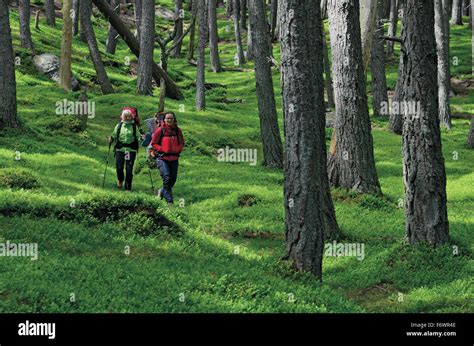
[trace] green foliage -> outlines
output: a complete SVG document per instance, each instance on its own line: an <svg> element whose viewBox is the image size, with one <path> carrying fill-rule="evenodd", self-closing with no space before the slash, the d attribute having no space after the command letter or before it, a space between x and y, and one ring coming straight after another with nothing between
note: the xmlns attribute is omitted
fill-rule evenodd
<svg viewBox="0 0 474 346"><path fill-rule="evenodd" d="M23 169L0 169L0 187L10 188L15 189L25 189L27 190L37 188L40 186L38 179L32 174L28 171Z"/></svg>

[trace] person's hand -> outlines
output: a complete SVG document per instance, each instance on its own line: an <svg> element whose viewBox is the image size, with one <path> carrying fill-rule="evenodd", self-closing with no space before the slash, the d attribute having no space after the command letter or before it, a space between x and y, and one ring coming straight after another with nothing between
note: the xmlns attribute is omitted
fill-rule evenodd
<svg viewBox="0 0 474 346"><path fill-rule="evenodd" d="M108 142L110 145L113 141L113 138L112 137L108 137Z"/></svg>
<svg viewBox="0 0 474 346"><path fill-rule="evenodd" d="M141 136L142 140L145 140L146 136L146 134L142 134Z"/></svg>

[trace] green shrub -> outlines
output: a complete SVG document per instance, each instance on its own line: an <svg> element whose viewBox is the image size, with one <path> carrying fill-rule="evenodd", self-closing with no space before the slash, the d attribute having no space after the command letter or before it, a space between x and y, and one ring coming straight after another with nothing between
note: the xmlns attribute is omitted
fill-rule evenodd
<svg viewBox="0 0 474 346"><path fill-rule="evenodd" d="M394 209L394 205L389 201L386 199L382 197L375 196L370 194L362 195L359 205L364 208L371 210L382 210L389 211Z"/></svg>
<svg viewBox="0 0 474 346"><path fill-rule="evenodd" d="M37 178L29 172L25 170L19 169L14 169L8 168L10 169L0 169L0 187L10 188L27 189L32 189L40 187L40 184Z"/></svg>
<svg viewBox="0 0 474 346"><path fill-rule="evenodd" d="M238 197L238 206L243 207L250 207L260 202L260 199L254 195L249 194L245 194Z"/></svg>

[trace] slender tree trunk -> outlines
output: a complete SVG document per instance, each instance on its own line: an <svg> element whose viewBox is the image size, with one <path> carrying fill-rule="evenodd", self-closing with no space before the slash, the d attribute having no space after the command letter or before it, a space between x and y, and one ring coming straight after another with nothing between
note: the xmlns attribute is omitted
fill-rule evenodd
<svg viewBox="0 0 474 346"><path fill-rule="evenodd" d="M54 27L56 26L56 20L55 11L54 0L45 0L44 7L45 8L47 25Z"/></svg>
<svg viewBox="0 0 474 346"><path fill-rule="evenodd" d="M471 119L468 137L467 142L467 146L470 148L474 148L474 114ZM471 42L472 48L472 75L474 75L474 29L472 31L472 38ZM474 4L474 0L470 0L471 10L471 27L474 28Z"/></svg>
<svg viewBox="0 0 474 346"><path fill-rule="evenodd" d="M251 32L252 28L251 27L250 22L248 22L247 35L247 52L246 57L247 61L253 61L254 57L252 36ZM272 51L272 40L270 35L268 35L268 44L270 48L270 57L273 56Z"/></svg>
<svg viewBox="0 0 474 346"><path fill-rule="evenodd" d="M208 13L209 23L209 31L210 53L210 60L212 68L214 73L222 72L220 61L219 52L218 42L219 42L217 22L217 7L216 0L209 0L208 7L209 15Z"/></svg>
<svg viewBox="0 0 474 346"><path fill-rule="evenodd" d="M187 58L188 60L192 60L194 58L195 40L196 25L196 21L191 24L192 26L190 30L190 37L188 45L188 49ZM193 15L195 16L197 12L197 8L196 1L198 0L191 0L189 1L193 4L192 7Z"/></svg>
<svg viewBox="0 0 474 346"><path fill-rule="evenodd" d="M463 0L463 15L469 17L470 15L470 0Z"/></svg>
<svg viewBox="0 0 474 346"><path fill-rule="evenodd" d="M140 34L142 18L142 0L135 0L134 13L135 17L136 33L136 37L140 43Z"/></svg>
<svg viewBox="0 0 474 346"><path fill-rule="evenodd" d="M207 29L206 28L207 25L205 11L206 13L206 7L205 0L197 0L198 31L198 58L197 62L196 85L196 108L198 111L205 110L205 59L206 33Z"/></svg>
<svg viewBox="0 0 474 346"><path fill-rule="evenodd" d="M375 23L377 10L377 0L364 0L360 2L360 28L361 36L362 52L364 68L364 71L367 71L368 64L370 60L370 56L371 52L373 32L375 27Z"/></svg>
<svg viewBox="0 0 474 346"><path fill-rule="evenodd" d="M384 45L384 40L380 37L384 35L384 26L383 22L384 10L384 0L379 0L377 6L377 13L376 26L373 34L373 38L371 60L372 84L373 104L374 117L386 116L389 114L382 114L381 110L384 105L388 107L388 98L386 77L385 68Z"/></svg>
<svg viewBox="0 0 474 346"><path fill-rule="evenodd" d="M451 129L451 118L449 94L450 92L450 72L449 49L449 34L448 30L449 26L449 22L445 15L445 10L443 6L443 0L434 0L435 12L435 35L437 52L438 72L438 88L439 110L439 118L442 125L448 129Z"/></svg>
<svg viewBox="0 0 474 346"><path fill-rule="evenodd" d="M60 85L67 90L71 90L71 82L72 78L71 63L72 39L72 19L70 14L72 7L72 0L64 0L62 9L63 17L62 42L61 49L60 68L59 77Z"/></svg>
<svg viewBox="0 0 474 346"><path fill-rule="evenodd" d="M239 66L245 64L245 57L243 48L242 43L241 35L241 31L239 19L240 11L240 0L234 0L233 9L234 10L233 17L235 33L236 45L237 50L236 61L237 61Z"/></svg>
<svg viewBox="0 0 474 346"><path fill-rule="evenodd" d="M325 75L326 86L326 90L328 101L328 108L332 108L331 109L335 107L334 99L334 95L333 84L331 73L331 67L330 63L329 56L327 41L327 36L323 26L323 59Z"/></svg>
<svg viewBox="0 0 474 346"><path fill-rule="evenodd" d="M230 18L234 12L233 9L234 0L226 0L227 2L226 13L227 17L229 17Z"/></svg>
<svg viewBox="0 0 474 346"><path fill-rule="evenodd" d="M389 19L388 36L391 37L395 37L397 32L398 14L398 6L400 1L403 1L401 0L390 0L390 14ZM387 44L387 54L389 55L393 55L394 53L394 42L392 41L388 41Z"/></svg>
<svg viewBox="0 0 474 346"><path fill-rule="evenodd" d="M140 45L135 37L123 23L120 18L104 0L92 0L98 9L114 27L130 49L132 53L138 57L140 56ZM159 67L156 63L152 62L152 75L157 84L159 84L161 79L165 79L167 96L171 98L181 100L183 96L179 88L176 84L163 69Z"/></svg>
<svg viewBox="0 0 474 346"><path fill-rule="evenodd" d="M30 51L34 51L34 47L31 35L30 26L30 0L20 0L19 5L19 12L20 34L20 43L22 48L26 48L30 50Z"/></svg>
<svg viewBox="0 0 474 346"><path fill-rule="evenodd" d="M251 27L249 33L252 37L252 42L254 42L259 49L255 50L255 69L256 89L260 121L260 128L264 157L264 165L271 167L283 168L283 152L278 123L273 84L271 67L268 58L270 56L269 35L264 0L249 0L250 23Z"/></svg>
<svg viewBox="0 0 474 346"><path fill-rule="evenodd" d="M271 0L271 36L272 42L275 40L276 30L278 18L278 0Z"/></svg>
<svg viewBox="0 0 474 346"><path fill-rule="evenodd" d="M109 94L114 92L113 88L110 82L101 58L92 24L90 19L92 10L92 5L91 0L81 0L81 25L84 29L86 33L87 39L90 55L96 71L97 79L101 88L102 94Z"/></svg>
<svg viewBox="0 0 474 346"><path fill-rule="evenodd" d="M420 5L418 0L406 0L405 9L405 34L403 38L404 45L409 53L404 67L406 76L404 83L406 101L418 104L416 112L404 112L403 139L406 230L407 239L411 245L426 243L436 246L449 240L449 229L446 202L446 177L442 149L438 116L437 89L437 62L436 45L434 31L434 4L431 0Z"/></svg>
<svg viewBox="0 0 474 346"><path fill-rule="evenodd" d="M109 54L115 54L117 45L117 38L118 34L114 27L111 25L109 25L109 28L106 43L106 52ZM111 2L110 3L117 15L120 15L120 0L111 0Z"/></svg>
<svg viewBox="0 0 474 346"><path fill-rule="evenodd" d="M332 61L336 111L336 117L329 156L328 167L329 182L332 186L350 189L363 193L381 193L375 165L371 127L368 111L368 105L362 55L358 2L350 0L329 0L328 7L332 53Z"/></svg>
<svg viewBox="0 0 474 346"><path fill-rule="evenodd" d="M173 58L178 58L181 56L182 42L183 41L178 41L182 35L183 33L183 24L184 18L182 14L183 12L183 0L175 0L175 15L177 18L175 22L175 32L174 43L175 47L169 55Z"/></svg>
<svg viewBox="0 0 474 346"><path fill-rule="evenodd" d="M245 31L247 28L247 0L240 0L240 8L241 12L240 17L240 28Z"/></svg>
<svg viewBox="0 0 474 346"><path fill-rule="evenodd" d="M452 11L451 20L451 24L454 25L463 25L462 16L462 4L463 0L453 0Z"/></svg>
<svg viewBox="0 0 474 346"><path fill-rule="evenodd" d="M73 0L73 11L71 15L72 15L73 25L73 36L77 36L79 33L79 28L80 8L80 0ZM87 33L86 35L86 41L87 39Z"/></svg>
<svg viewBox="0 0 474 346"><path fill-rule="evenodd" d="M155 5L154 0L142 0L142 13L141 17L142 23L140 33L140 54L138 64L138 71L137 90L139 94L146 95L153 95L152 84L152 70L155 35Z"/></svg>
<svg viewBox="0 0 474 346"><path fill-rule="evenodd" d="M77 18L78 23L80 23L80 17L82 2L81 0L77 1L77 12L79 14L74 17L73 18L73 37L74 35L74 27L75 23L74 22ZM85 28L80 25L79 28L79 36L81 41L85 43L87 43L87 34ZM76 0L73 0L73 9L75 5L74 1Z"/></svg>
<svg viewBox="0 0 474 346"><path fill-rule="evenodd" d="M284 258L290 260L298 271L310 272L321 280L322 274L322 260L325 234L329 232L325 216L327 197L329 193L325 166L326 158L324 127L325 122L322 44L322 27L319 4L319 0L281 0L279 5L281 17L280 37L282 60L282 73L281 77L285 130L284 190L285 202L285 225L286 249Z"/></svg>
<svg viewBox="0 0 474 346"><path fill-rule="evenodd" d="M0 84L2 87L0 94L0 130L8 128L18 127L19 125L17 118L17 105L16 90L15 67L9 18L9 11L7 1L1 0L0 3L0 61L2 62L0 65Z"/></svg>

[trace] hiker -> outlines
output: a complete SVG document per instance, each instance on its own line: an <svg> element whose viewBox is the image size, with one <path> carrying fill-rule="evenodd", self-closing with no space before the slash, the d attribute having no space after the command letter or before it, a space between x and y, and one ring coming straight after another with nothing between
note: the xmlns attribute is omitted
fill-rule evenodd
<svg viewBox="0 0 474 346"><path fill-rule="evenodd" d="M132 108L123 108L121 116L121 121L116 126L112 134L109 138L109 143L115 142L114 151L116 159L117 187L121 189L124 186L125 191L131 191L133 175L133 167L136 157L138 149L138 135L142 133L141 137L145 138L139 126L139 122L134 119L138 118L134 114ZM124 177L124 166L125 168L125 180Z"/></svg>
<svg viewBox="0 0 474 346"><path fill-rule="evenodd" d="M160 171L163 183L163 187L158 191L158 195L161 199L165 198L168 204L173 204L173 200L172 189L176 182L177 178L179 156L183 149L184 145L184 138L181 129L177 126L176 115L172 112L157 113L157 121L159 121L159 125L152 137L151 144L152 146L151 155L155 157L157 167Z"/></svg>

